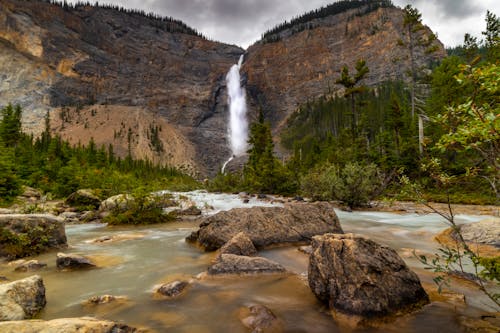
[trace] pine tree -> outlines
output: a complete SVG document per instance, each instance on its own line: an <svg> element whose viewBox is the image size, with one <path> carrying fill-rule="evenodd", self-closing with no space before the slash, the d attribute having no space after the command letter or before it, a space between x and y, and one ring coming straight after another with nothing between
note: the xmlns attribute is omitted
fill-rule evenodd
<svg viewBox="0 0 500 333"><path fill-rule="evenodd" d="M22 125L21 121L22 115L21 107L17 104L14 108L10 103L0 111L1 116L2 118L0 122L0 137L6 147L15 147L21 139L22 135L22 130L21 132Z"/></svg>
<svg viewBox="0 0 500 333"><path fill-rule="evenodd" d="M351 127L353 142L356 138L357 134L357 129L359 117L357 114L356 105L356 95L360 93L367 88L364 86L358 86L361 80L368 74L369 70L367 66L365 60L361 59L357 61L355 68L356 69L356 73L352 78L349 74L349 70L347 66L342 67L341 77L335 83L340 84L345 87L344 97L350 99L352 116Z"/></svg>

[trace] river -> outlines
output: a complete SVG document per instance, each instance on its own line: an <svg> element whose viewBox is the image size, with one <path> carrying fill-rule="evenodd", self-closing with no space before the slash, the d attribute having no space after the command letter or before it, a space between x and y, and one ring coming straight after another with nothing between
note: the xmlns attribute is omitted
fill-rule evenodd
<svg viewBox="0 0 500 333"><path fill-rule="evenodd" d="M304 275L307 270L308 257L292 246L262 251L261 255L280 263L298 275L280 276L254 276L206 278L196 281L185 294L176 300L167 300L152 296L154 289L161 284L182 278L189 279L206 270L215 254L203 252L183 239L198 227L195 221L182 221L163 225L142 227L110 227L100 224L70 225L66 226L69 247L65 253L77 253L92 257L102 268L80 271L58 271L55 265L55 252L33 257L41 262L48 263L48 267L38 272L43 278L46 287L47 305L39 317L45 319L92 316L123 322L133 326L146 327L158 332L248 332L239 320L241 309L252 304L262 304L271 309L280 319L284 332L344 332L334 322L326 309L316 299L305 282ZM432 237L446 226L438 216L371 212L348 212L337 211L344 231L363 235L397 250L403 258L420 276L424 284L431 285L432 277L411 254L413 248L423 253L435 253L437 246ZM488 309L487 301L478 291L458 285L455 289L467 295L468 305L458 307L452 302L435 302L415 314L404 317L380 329L366 329L358 332L461 332L459 318L464 315L474 316ZM257 205L267 206L272 204L253 198L247 205L236 195L212 194L195 192L185 194L203 208L205 214L212 214L220 210ZM106 294L128 297L129 302L92 306L81 304L88 298ZM0 275L14 280L29 276L34 273L15 273L10 265L1 264ZM97 243L92 241L104 236L121 237L122 241ZM459 216L458 220L463 223L478 221L486 217L482 216Z"/></svg>

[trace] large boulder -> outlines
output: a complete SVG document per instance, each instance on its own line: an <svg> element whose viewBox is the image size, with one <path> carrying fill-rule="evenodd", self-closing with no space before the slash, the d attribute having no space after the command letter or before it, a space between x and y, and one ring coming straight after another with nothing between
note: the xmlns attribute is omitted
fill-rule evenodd
<svg viewBox="0 0 500 333"><path fill-rule="evenodd" d="M251 274L274 273L283 273L287 270L281 265L265 258L259 257L250 257L231 254L221 254L215 263L209 267L208 272L209 275L234 274Z"/></svg>
<svg viewBox="0 0 500 333"><path fill-rule="evenodd" d="M260 248L274 244L292 243L310 241L312 236L328 233L343 233L338 219L331 204L323 202L316 203L293 203L287 204L283 207L261 207L243 208L226 211L204 218L199 229L191 234L186 240L191 241L196 241L208 251L217 250L237 234L243 231L256 247Z"/></svg>
<svg viewBox="0 0 500 333"><path fill-rule="evenodd" d="M66 200L66 204L76 207L91 207L96 209L100 206L101 202L100 198L90 189L81 189L69 195Z"/></svg>
<svg viewBox="0 0 500 333"><path fill-rule="evenodd" d="M18 321L4 322L0 323L0 332L5 333L36 333L40 332L49 333L56 333L60 332L69 333L132 333L141 332L140 330L126 325L110 321L86 317L82 318L77 318L57 319L49 321L38 320Z"/></svg>
<svg viewBox="0 0 500 333"><path fill-rule="evenodd" d="M63 220L51 215L47 215L35 214L31 215L15 214L0 214L0 257L5 257L9 259L19 258L41 253L49 249L67 247L67 242Z"/></svg>
<svg viewBox="0 0 500 333"><path fill-rule="evenodd" d="M32 318L46 305L45 290L42 278L36 275L24 279L0 285L0 321L22 320ZM0 331L5 333L4 329L3 331L0 325Z"/></svg>
<svg viewBox="0 0 500 333"><path fill-rule="evenodd" d="M309 286L318 299L329 305L334 317L339 318L346 315L357 319L361 324L368 323L372 320L388 316L406 313L419 308L429 302L428 296L422 287L418 276L408 268L404 262L393 249L380 245L370 240L350 234L345 235L328 234L321 236L317 236L313 238L308 274Z"/></svg>
<svg viewBox="0 0 500 333"><path fill-rule="evenodd" d="M57 268L62 269L83 269L96 267L96 264L89 259L83 256L75 254L70 254L58 253L56 261Z"/></svg>

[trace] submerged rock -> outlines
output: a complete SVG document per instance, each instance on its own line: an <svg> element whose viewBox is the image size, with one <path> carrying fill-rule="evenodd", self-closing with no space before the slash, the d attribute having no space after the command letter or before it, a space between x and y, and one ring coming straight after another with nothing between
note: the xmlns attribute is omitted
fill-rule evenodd
<svg viewBox="0 0 500 333"><path fill-rule="evenodd" d="M351 316L361 324L366 324L373 319L410 312L430 302L428 296L424 290L417 275L410 270L394 250L367 239L350 234L346 235L327 234L313 238L308 274L309 286L318 299L329 305L334 317Z"/></svg>
<svg viewBox="0 0 500 333"><path fill-rule="evenodd" d="M21 272L36 271L46 267L48 265L44 263L41 263L37 260L30 260L28 261L24 260L20 260L15 262L9 263L9 265L14 266L14 271L19 272Z"/></svg>
<svg viewBox="0 0 500 333"><path fill-rule="evenodd" d="M257 251L255 247L249 237L244 233L240 232L228 241L220 250L220 254L232 254L246 256L251 256L256 255Z"/></svg>
<svg viewBox="0 0 500 333"><path fill-rule="evenodd" d="M41 253L50 249L67 247L67 242L63 220L52 215L46 214L32 214L28 215L20 214L0 214L0 231L1 235L0 248L0 257L6 257L10 259L19 258Z"/></svg>
<svg viewBox="0 0 500 333"><path fill-rule="evenodd" d="M292 243L310 241L312 236L328 233L343 233L338 219L331 204L322 202L314 203L293 203L287 204L283 207L258 207L234 209L222 212L205 218L201 224L199 230L192 233L186 240L191 241L196 241L208 251L217 250L238 233L243 232L247 235L256 247L260 248L274 244Z"/></svg>
<svg viewBox="0 0 500 333"><path fill-rule="evenodd" d="M252 305L244 309L240 310L240 319L243 325L248 328L252 330L251 333L268 332L281 332L282 330L280 322L273 312L268 308L262 305L256 304L258 305Z"/></svg>
<svg viewBox="0 0 500 333"><path fill-rule="evenodd" d="M118 302L124 302L128 300L128 298L124 296L103 295L101 296L94 296L83 302L83 305L100 305L113 303Z"/></svg>
<svg viewBox="0 0 500 333"><path fill-rule="evenodd" d="M58 253L56 262L57 268L62 269L82 269L96 267L96 265L89 259L83 256L78 255L74 254L70 254Z"/></svg>
<svg viewBox="0 0 500 333"><path fill-rule="evenodd" d="M146 332L129 326L127 325L105 320L101 320L84 316L83 318L73 318L57 319L49 321L38 320L18 321L6 322L0 323L0 332L5 333L30 333L41 332L54 333L58 332L71 333L127 333Z"/></svg>
<svg viewBox="0 0 500 333"><path fill-rule="evenodd" d="M170 298L174 298L180 296L186 289L189 285L189 282L185 281L175 281L170 283L162 285L161 287L157 289L157 293Z"/></svg>
<svg viewBox="0 0 500 333"><path fill-rule="evenodd" d="M254 257L242 256L231 254L221 254L215 264L209 267L208 272L209 275L231 274L245 274L268 273L283 273L287 270L281 265L265 258L259 257Z"/></svg>
<svg viewBox="0 0 500 333"><path fill-rule="evenodd" d="M0 321L22 320L31 318L37 314L46 305L45 290L42 278L36 275L24 279L0 285ZM1 326L0 327L0 332L5 332Z"/></svg>

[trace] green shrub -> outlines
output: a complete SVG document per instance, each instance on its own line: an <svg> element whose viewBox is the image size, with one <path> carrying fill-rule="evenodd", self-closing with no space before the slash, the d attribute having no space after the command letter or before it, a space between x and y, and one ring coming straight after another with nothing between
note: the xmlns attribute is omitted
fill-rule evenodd
<svg viewBox="0 0 500 333"><path fill-rule="evenodd" d="M380 180L378 176L379 172L378 168L374 164L364 165L356 163L348 163L342 168L332 164L326 164L312 171L304 177L301 182L301 188L304 195L316 200L339 200L343 202L351 208L358 207L365 205L374 197L381 184Z"/></svg>
<svg viewBox="0 0 500 333"><path fill-rule="evenodd" d="M12 259L20 258L41 253L49 247L49 240L44 231L41 227L36 227L27 229L22 233L14 233L7 229L0 226L0 256L3 256Z"/></svg>
<svg viewBox="0 0 500 333"><path fill-rule="evenodd" d="M169 194L160 196L152 195L143 188L138 188L132 195L134 199L128 202L126 209L122 209L119 205L107 216L102 220L110 225L122 225L126 224L131 225L144 225L165 223L170 222L176 219L176 213L172 212L165 214L162 208L173 205L172 197Z"/></svg>

